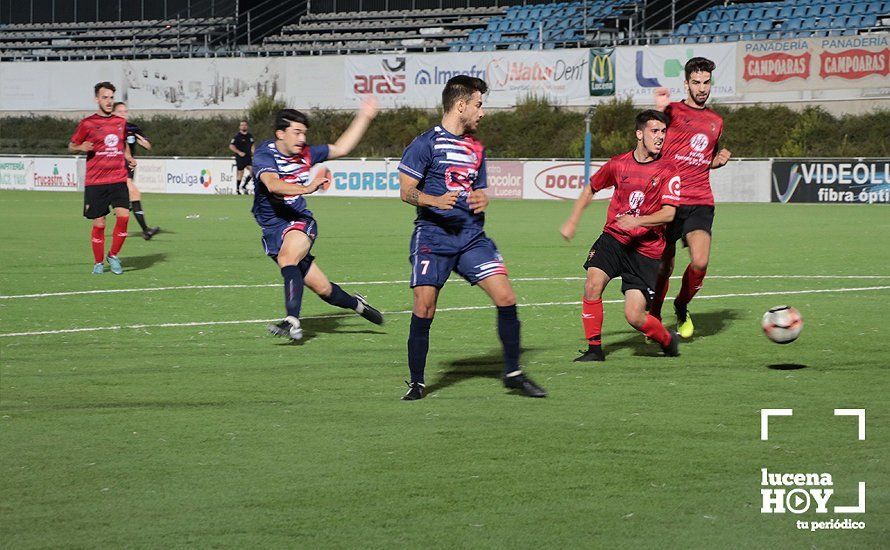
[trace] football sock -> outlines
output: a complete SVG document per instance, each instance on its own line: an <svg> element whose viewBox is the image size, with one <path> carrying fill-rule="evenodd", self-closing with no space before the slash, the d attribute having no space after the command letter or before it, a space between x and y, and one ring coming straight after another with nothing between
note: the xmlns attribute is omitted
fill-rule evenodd
<svg viewBox="0 0 890 550"><path fill-rule="evenodd" d="M131 209L135 216L138 223L144 232L148 231L148 227L145 220L144 213L142 209L141 200L131 201Z"/></svg>
<svg viewBox="0 0 890 550"><path fill-rule="evenodd" d="M116 219L113 231L111 248L109 251L109 255L113 256L117 256L121 249L127 236L127 227L129 219L129 216L117 216Z"/></svg>
<svg viewBox="0 0 890 550"><path fill-rule="evenodd" d="M508 306L497 306L497 325L498 335L502 343L504 354L504 374L506 375L522 369L519 365L520 349L520 328L521 324L518 317L516 304Z"/></svg>
<svg viewBox="0 0 890 550"><path fill-rule="evenodd" d="M697 270L690 264L685 271L683 276L681 289L676 299L678 306L684 309L686 305L690 302L702 286L703 280L706 274L706 270Z"/></svg>
<svg viewBox="0 0 890 550"><path fill-rule="evenodd" d="M582 305L582 323L586 340L590 346L597 346L601 345L601 332L603 320L603 308L602 299L590 300L583 298Z"/></svg>
<svg viewBox="0 0 890 550"><path fill-rule="evenodd" d="M247 174L243 181L243 190L246 192L248 189L248 185L252 180L252 176L249 174Z"/></svg>
<svg viewBox="0 0 890 550"><path fill-rule="evenodd" d="M669 346L671 339L671 335L659 319L648 313L646 319L641 329L638 329L649 338L659 343L663 347Z"/></svg>
<svg viewBox="0 0 890 550"><path fill-rule="evenodd" d="M330 296L320 296L322 300L334 306L346 309L356 310L358 306L358 300L353 296L345 292L335 283L331 283L332 289Z"/></svg>
<svg viewBox="0 0 890 550"><path fill-rule="evenodd" d="M281 268L281 273L284 280L285 305L288 316L299 318L301 308L304 285L303 274L297 266L293 265L289 265Z"/></svg>
<svg viewBox="0 0 890 550"><path fill-rule="evenodd" d="M650 314L659 319L661 319L661 312L664 301L669 289L670 283L670 274L666 272L663 276L659 275L655 290L655 295L650 308Z"/></svg>
<svg viewBox="0 0 890 550"><path fill-rule="evenodd" d="M100 263L104 261L105 239L105 227L100 227L92 226L91 235L91 244L94 257L94 263Z"/></svg>
<svg viewBox="0 0 890 550"><path fill-rule="evenodd" d="M429 332L433 319L421 318L412 314L407 345L408 353L408 362L411 378L411 382L416 382L423 383L425 366L429 345Z"/></svg>

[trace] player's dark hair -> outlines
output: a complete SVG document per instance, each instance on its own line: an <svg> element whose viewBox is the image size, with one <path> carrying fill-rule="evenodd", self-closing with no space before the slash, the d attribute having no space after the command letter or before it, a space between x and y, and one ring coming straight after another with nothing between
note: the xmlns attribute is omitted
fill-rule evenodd
<svg viewBox="0 0 890 550"><path fill-rule="evenodd" d="M125 107L126 103L125 102L117 101L119 102L114 102L112 108L113 110L117 108L119 106L124 105Z"/></svg>
<svg viewBox="0 0 890 550"><path fill-rule="evenodd" d="M652 109L641 111L635 118L636 126L636 130L644 130L648 122L652 120L656 120L668 125L669 123L669 116L662 112Z"/></svg>
<svg viewBox="0 0 890 550"><path fill-rule="evenodd" d="M303 113L294 109L285 109L278 112L276 116L275 127L276 131L279 130L283 131L288 129L292 123L299 123L308 128L310 126L308 117Z"/></svg>
<svg viewBox="0 0 890 550"><path fill-rule="evenodd" d="M100 89L104 88L113 91L111 92L116 92L115 86L111 83L107 81L103 81L95 84L94 89L94 96L98 96Z"/></svg>
<svg viewBox="0 0 890 550"><path fill-rule="evenodd" d="M689 59L685 65L685 80L688 81L693 72L705 72L712 73L716 66L714 62L708 59L701 57L696 57Z"/></svg>
<svg viewBox="0 0 890 550"><path fill-rule="evenodd" d="M466 75L453 76L447 83L442 93L442 102L445 113L449 112L460 99L467 100L478 90L481 94L485 94L489 90L484 80Z"/></svg>

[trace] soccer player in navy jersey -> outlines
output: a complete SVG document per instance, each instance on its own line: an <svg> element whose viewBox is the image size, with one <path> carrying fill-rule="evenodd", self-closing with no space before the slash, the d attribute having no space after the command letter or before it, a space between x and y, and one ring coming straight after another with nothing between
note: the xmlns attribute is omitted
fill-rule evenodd
<svg viewBox="0 0 890 550"><path fill-rule="evenodd" d="M256 149L253 166L256 189L252 211L257 222L262 227L262 240L266 254L276 261L280 268L284 283L286 318L268 328L272 334L289 338L293 341L301 340L303 334L299 318L304 287L308 287L327 303L342 308L352 310L371 322L379 325L383 323L383 316L360 295L350 295L328 279L318 266L310 251L317 236L317 225L312 213L308 208L304 197L331 183L323 173L310 181L310 167L326 160L347 155L359 142L377 112L376 102L369 100L364 103L352 123L333 145L307 145L309 122L307 115L292 109L279 111L276 118L276 139L263 142Z"/></svg>
<svg viewBox="0 0 890 550"><path fill-rule="evenodd" d="M135 168L128 168L127 186L130 202L130 208L142 230L143 239L149 240L160 231L160 227L149 227L146 222L143 207L141 201L141 193L135 183ZM128 105L124 102L115 102L113 109L114 114L126 120L126 145L132 157L137 145L147 150L151 150L152 144L143 131L135 124L128 121Z"/></svg>
<svg viewBox="0 0 890 550"><path fill-rule="evenodd" d="M602 338L603 310L602 293L611 279L620 276L625 297L625 317L630 325L661 345L666 356L678 356L679 334L668 332L660 320L648 312L654 297L662 253L665 247L666 224L672 221L680 203L681 182L676 165L661 155L668 119L665 114L655 110L645 110L636 117L637 146L634 150L612 158L592 176L575 203L571 215L559 230L566 240L572 239L581 216L597 191L614 186L603 233L590 249L584 268L587 272L582 308L582 323L589 348L575 361L603 361Z"/></svg>
<svg viewBox="0 0 890 550"><path fill-rule="evenodd" d="M665 112L670 118L663 151L664 156L678 166L684 185L684 193L675 218L668 228L666 246L652 310L653 315L660 318L662 305L668 290L670 276L673 271L677 240L682 239L689 249L690 261L683 275L681 288L673 304L677 318L679 335L690 339L695 329L687 305L701 288L708 268L715 206L710 181L710 170L724 166L731 157L731 152L718 144L723 132L723 118L705 105L710 95L715 62L701 57L695 57L688 60L685 66L685 86L688 96L682 101L670 102L669 91L663 87L655 91L656 109Z"/></svg>
<svg viewBox="0 0 890 550"><path fill-rule="evenodd" d="M546 397L546 392L525 375L520 364L520 323L517 315L516 300L503 260L494 243L483 231L484 211L488 205L484 145L473 136L484 114L482 106L487 86L482 79L461 75L449 79L442 94L444 113L441 124L421 134L405 150L399 166L401 200L418 208L410 247L411 276L410 285L413 290L413 309L408 338L408 363L411 379L402 400L416 400L425 397L424 373L429 343L429 332L435 312L439 292L453 270L488 294L497 308L497 328L504 350L503 382L505 387L518 390L528 397Z"/></svg>

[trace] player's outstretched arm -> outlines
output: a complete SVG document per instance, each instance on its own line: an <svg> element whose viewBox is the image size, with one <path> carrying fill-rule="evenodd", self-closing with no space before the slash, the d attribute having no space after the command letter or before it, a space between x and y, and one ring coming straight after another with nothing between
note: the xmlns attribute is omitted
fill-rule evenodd
<svg viewBox="0 0 890 550"><path fill-rule="evenodd" d="M654 90L654 108L659 111L664 112L667 107L670 103L670 92L668 88L661 87Z"/></svg>
<svg viewBox="0 0 890 550"><path fill-rule="evenodd" d="M269 172L263 172L259 177L262 182L271 193L283 196L293 196L314 193L329 180L321 175L312 180L306 185L301 185L284 182L276 174Z"/></svg>
<svg viewBox="0 0 890 550"><path fill-rule="evenodd" d="M632 229L638 227L653 227L665 224L673 221L676 213L676 207L671 205L664 205L658 212L648 215L636 217L628 215L622 215L617 218L617 222L623 229Z"/></svg>
<svg viewBox="0 0 890 550"><path fill-rule="evenodd" d="M731 153L728 149L723 148L715 155L710 166L713 170L721 167L727 164L731 157Z"/></svg>
<svg viewBox="0 0 890 550"><path fill-rule="evenodd" d="M424 193L417 189L419 181L410 177L400 171L399 175L400 191L400 197L403 202L416 206L437 208L443 210L451 210L457 199L459 192L456 191L448 192L440 196L435 196Z"/></svg>
<svg viewBox="0 0 890 550"><path fill-rule="evenodd" d="M566 241L571 241L575 234L576 229L582 215L593 199L593 192L589 185L585 185L581 194L574 203L572 211L568 219L563 224L560 229L560 233Z"/></svg>
<svg viewBox="0 0 890 550"><path fill-rule="evenodd" d="M136 140L138 144L142 147L147 150L151 150L152 146L151 142L144 136L140 134L135 134Z"/></svg>
<svg viewBox="0 0 890 550"><path fill-rule="evenodd" d="M88 152L93 150L93 142L84 142L80 144L76 144L72 142L69 142L68 147L69 152L74 153L81 153Z"/></svg>
<svg viewBox="0 0 890 550"><path fill-rule="evenodd" d="M358 113L346 131L337 139L336 143L329 145L329 158L336 158L344 156L350 153L358 144L372 121L376 116L378 111L377 106L377 100L372 96L363 101L362 105Z"/></svg>

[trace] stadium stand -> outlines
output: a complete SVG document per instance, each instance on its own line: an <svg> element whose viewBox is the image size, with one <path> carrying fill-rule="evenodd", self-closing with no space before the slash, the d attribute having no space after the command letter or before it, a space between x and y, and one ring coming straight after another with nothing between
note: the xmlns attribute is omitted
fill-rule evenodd
<svg viewBox="0 0 890 550"><path fill-rule="evenodd" d="M728 42L743 40L759 40L840 36L850 36L866 32L883 31L890 28L890 1L858 0L784 0L786 1L749 3L724 6L714 6L698 12L692 21L679 25L673 33L658 40L658 44Z"/></svg>
<svg viewBox="0 0 890 550"><path fill-rule="evenodd" d="M621 29L623 20L629 20L637 5L643 5L642 1L620 1L599 0L585 3L577 2L519 6L508 7L504 16L490 18L486 28L471 31L465 41L456 41L451 44L451 51L490 51L498 49L525 50L537 48L550 49L557 47L588 45L613 42L625 34Z"/></svg>
<svg viewBox="0 0 890 550"><path fill-rule="evenodd" d="M491 17L504 14L506 9L502 7L455 8L324 13L303 15L298 24L284 26L280 34L266 37L262 45L247 47L248 51L268 53L336 53L387 51L433 51L447 49L454 40L465 38L471 31L485 27Z"/></svg>
<svg viewBox="0 0 890 550"><path fill-rule="evenodd" d="M265 0L247 12L223 17L184 17L144 20L67 23L23 23L0 25L0 60L96 59L252 55L304 55L420 51L476 52L481 51L546 49L605 45L701 43L811 37L844 36L890 29L890 0L791 0L726 4L713 0L667 1L657 0L596 0L565 2L526 2L508 6L500 5L422 9L356 10L308 13L308 3L298 1L283 6L274 0Z"/></svg>
<svg viewBox="0 0 890 550"><path fill-rule="evenodd" d="M158 20L63 23L29 23L4 25L0 31L0 57L3 61L22 59L104 59L140 57L150 57L154 55L170 55L171 51L187 54L199 54L208 49L211 42L231 31L235 21L230 17L212 17Z"/></svg>

